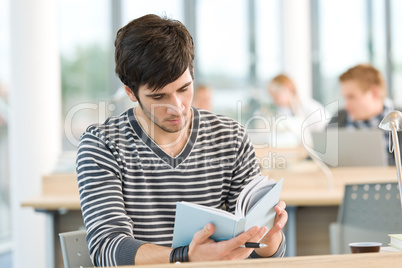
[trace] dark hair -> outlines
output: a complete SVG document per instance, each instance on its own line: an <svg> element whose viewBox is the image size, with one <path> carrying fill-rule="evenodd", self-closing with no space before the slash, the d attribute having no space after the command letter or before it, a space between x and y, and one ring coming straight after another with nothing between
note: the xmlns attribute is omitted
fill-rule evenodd
<svg viewBox="0 0 402 268"><path fill-rule="evenodd" d="M160 89L176 80L189 68L192 78L194 79L193 67L194 53L194 46L192 37L185 26L180 21L160 17L156 15L149 14L132 21L118 31L115 40L115 61L116 65L115 70L121 81L132 90L137 98L139 86L146 85L155 91Z"/></svg>

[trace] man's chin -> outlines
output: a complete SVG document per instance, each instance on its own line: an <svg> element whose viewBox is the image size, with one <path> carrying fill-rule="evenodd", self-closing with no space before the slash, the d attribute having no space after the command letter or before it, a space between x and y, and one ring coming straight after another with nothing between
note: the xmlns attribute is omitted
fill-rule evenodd
<svg viewBox="0 0 402 268"><path fill-rule="evenodd" d="M174 133L179 132L184 129L185 125L186 124L181 124L177 125L171 126L165 128L165 131L169 133Z"/></svg>
<svg viewBox="0 0 402 268"><path fill-rule="evenodd" d="M185 127L185 123L183 122L182 122L178 124L173 124L167 123L164 125L158 127L160 128L164 131L168 133L176 133L181 131Z"/></svg>

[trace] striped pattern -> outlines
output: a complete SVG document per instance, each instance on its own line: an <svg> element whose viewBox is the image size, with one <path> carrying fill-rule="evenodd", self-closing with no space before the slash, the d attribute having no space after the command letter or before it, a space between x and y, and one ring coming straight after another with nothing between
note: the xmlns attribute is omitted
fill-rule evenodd
<svg viewBox="0 0 402 268"><path fill-rule="evenodd" d="M132 263L134 259L134 253L141 240L164 246L171 246L174 223L176 201L187 201L218 208L224 206L233 213L238 194L247 182L246 180L260 172L258 167L253 148L243 127L232 119L193 108L192 132L184 149L177 157L172 158L157 146L141 129L131 109L117 117L111 117L103 125L91 125L82 136L77 155L77 172L82 212L88 235L87 240L93 262L97 265L114 265L129 264L124 258L131 253Z"/></svg>

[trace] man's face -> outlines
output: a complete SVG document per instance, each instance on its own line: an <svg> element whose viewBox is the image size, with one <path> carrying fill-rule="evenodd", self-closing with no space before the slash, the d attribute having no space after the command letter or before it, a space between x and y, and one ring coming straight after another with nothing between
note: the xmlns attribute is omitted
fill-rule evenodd
<svg viewBox="0 0 402 268"><path fill-rule="evenodd" d="M193 94L193 81L188 68L177 80L167 85L163 88L157 91L154 91L146 86L140 86L138 92L138 100L133 95L129 96L131 100L135 101L139 101L138 114L143 119L142 124L149 124L144 128L157 133L163 132L172 133L181 131L185 126L189 126L189 122L191 118L191 111L190 111Z"/></svg>
<svg viewBox="0 0 402 268"><path fill-rule="evenodd" d="M291 88L287 85L273 84L269 86L268 90L275 104L275 105L285 107L290 106L292 98L293 98Z"/></svg>
<svg viewBox="0 0 402 268"><path fill-rule="evenodd" d="M376 103L380 100L374 96L373 90L364 91L364 90L357 81L353 80L346 80L348 81L341 82L342 94L345 100L345 108L347 112L352 118L354 120L364 120L368 119L372 116L373 112L372 113L373 107L377 107Z"/></svg>

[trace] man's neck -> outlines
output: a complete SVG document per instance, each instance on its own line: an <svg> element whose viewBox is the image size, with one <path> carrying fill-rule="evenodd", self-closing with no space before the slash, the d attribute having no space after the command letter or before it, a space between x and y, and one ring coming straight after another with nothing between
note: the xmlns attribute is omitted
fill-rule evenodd
<svg viewBox="0 0 402 268"><path fill-rule="evenodd" d="M369 120L379 115L383 112L384 106L384 104L383 103L379 103L378 105L373 106L371 110L368 112L364 118L355 119L355 121L360 120Z"/></svg>
<svg viewBox="0 0 402 268"><path fill-rule="evenodd" d="M183 149L186 144L191 132L193 114L191 109L191 114L189 119L184 128L180 131L171 133L167 132L160 128L156 125L148 120L146 116L139 114L137 109L135 109L134 112L137 118L138 122L143 130L160 148L173 157L177 156Z"/></svg>
<svg viewBox="0 0 402 268"><path fill-rule="evenodd" d="M381 102L382 103L378 103L378 105L376 105L372 111L372 113L370 117L371 118L372 118L379 115L383 112L384 106L385 105Z"/></svg>

